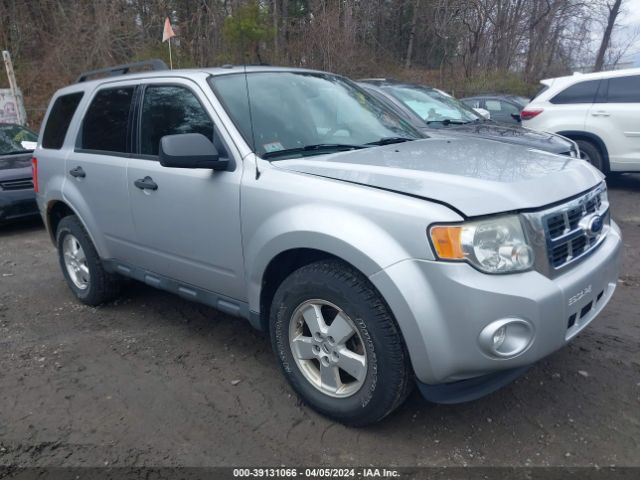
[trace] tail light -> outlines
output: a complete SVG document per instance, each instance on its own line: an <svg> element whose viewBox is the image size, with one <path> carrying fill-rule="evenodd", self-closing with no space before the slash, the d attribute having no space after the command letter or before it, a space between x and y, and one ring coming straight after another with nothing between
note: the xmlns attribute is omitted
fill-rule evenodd
<svg viewBox="0 0 640 480"><path fill-rule="evenodd" d="M32 173L34 190L37 194L39 192L38 173L38 162L37 158L33 157L31 160L32 169Z"/></svg>
<svg viewBox="0 0 640 480"><path fill-rule="evenodd" d="M528 110L522 110L520 114L520 118L523 120L528 120L533 118L537 116L543 112L543 109L532 109Z"/></svg>

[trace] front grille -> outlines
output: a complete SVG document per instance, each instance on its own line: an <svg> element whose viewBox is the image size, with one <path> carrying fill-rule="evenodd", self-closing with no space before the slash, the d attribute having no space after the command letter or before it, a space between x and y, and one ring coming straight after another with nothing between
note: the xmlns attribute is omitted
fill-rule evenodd
<svg viewBox="0 0 640 480"><path fill-rule="evenodd" d="M33 182L31 178L24 178L20 179L0 181L0 188L4 190L16 190L33 189Z"/></svg>
<svg viewBox="0 0 640 480"><path fill-rule="evenodd" d="M549 262L552 267L556 269L560 268L587 253L597 245L605 233L606 225L602 227L600 231L596 232L591 231L588 222L593 218L599 215L604 223L608 218L608 204L604 204L603 199L606 199L605 187L601 186L577 199L555 208L550 212L543 216L542 221L545 232Z"/></svg>

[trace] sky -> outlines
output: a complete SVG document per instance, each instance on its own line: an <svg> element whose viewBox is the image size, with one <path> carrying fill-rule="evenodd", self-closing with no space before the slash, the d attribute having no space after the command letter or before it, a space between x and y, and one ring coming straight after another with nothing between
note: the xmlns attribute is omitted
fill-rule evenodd
<svg viewBox="0 0 640 480"><path fill-rule="evenodd" d="M617 23L621 26L617 33L614 30L614 35L619 41L623 42L625 38L627 39L632 37L636 31L640 30L640 0L624 0L623 5L623 11L621 12ZM623 62L631 61L635 62L635 66L640 66L640 34L629 48L626 54L622 59Z"/></svg>

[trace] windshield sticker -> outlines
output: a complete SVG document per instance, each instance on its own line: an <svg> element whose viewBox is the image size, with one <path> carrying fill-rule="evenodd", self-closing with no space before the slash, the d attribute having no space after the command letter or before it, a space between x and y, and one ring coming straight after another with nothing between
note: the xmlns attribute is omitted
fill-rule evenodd
<svg viewBox="0 0 640 480"><path fill-rule="evenodd" d="M284 148L280 142L271 142L273 143L268 143L263 145L264 150L268 153L283 150Z"/></svg>

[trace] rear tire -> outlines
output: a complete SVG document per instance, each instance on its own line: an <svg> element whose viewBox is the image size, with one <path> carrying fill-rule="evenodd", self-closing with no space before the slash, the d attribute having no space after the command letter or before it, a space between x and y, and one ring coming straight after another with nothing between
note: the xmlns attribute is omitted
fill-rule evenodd
<svg viewBox="0 0 640 480"><path fill-rule="evenodd" d="M272 343L285 376L293 388L307 404L320 413L337 421L352 426L363 426L381 420L403 402L413 387L412 372L407 351L396 322L383 299L366 278L341 261L325 260L301 267L284 280L276 292L272 303L270 323Z"/></svg>
<svg viewBox="0 0 640 480"><path fill-rule="evenodd" d="M105 270L100 258L90 238L80 220L73 214L62 219L58 225L56 234L58 253L61 269L69 287L78 299L86 305L95 306L114 299L120 291L120 277Z"/></svg>
<svg viewBox="0 0 640 480"><path fill-rule="evenodd" d="M607 174L609 171L609 167L601 151L593 142L586 140L575 140L580 150L580 157L602 172Z"/></svg>

